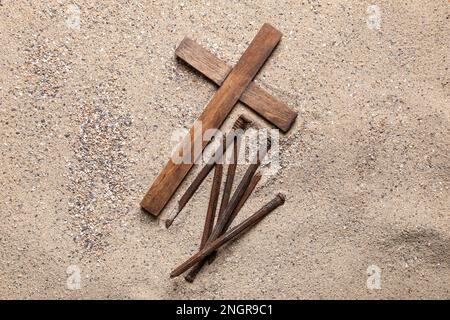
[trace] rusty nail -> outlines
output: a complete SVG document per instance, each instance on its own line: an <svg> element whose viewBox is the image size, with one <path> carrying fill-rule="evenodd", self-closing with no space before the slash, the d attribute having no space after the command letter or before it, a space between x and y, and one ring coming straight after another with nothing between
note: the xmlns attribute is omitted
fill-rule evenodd
<svg viewBox="0 0 450 320"><path fill-rule="evenodd" d="M226 223L223 232L222 230L222 234L226 232L234 220L237 215L240 211L256 187L262 177L260 173L258 171L253 177L251 181L244 194L240 200L237 206L230 217L229 218ZM210 255L208 259L208 263L210 264L214 261L216 256L216 252L212 252L214 253Z"/></svg>
<svg viewBox="0 0 450 320"><path fill-rule="evenodd" d="M211 190L207 213L205 220L201 241L200 246L200 250L204 247L211 233L213 226L217 207L218 199L220 192L221 183L223 172L223 165L220 163L216 163L215 170ZM198 265L194 268L193 268L185 278L189 282L193 282L193 281L200 270L204 263Z"/></svg>
<svg viewBox="0 0 450 320"><path fill-rule="evenodd" d="M271 145L270 141L268 141L267 147L262 145L256 156L256 159L250 164L248 168L236 189L232 197L222 215L218 221L211 234L209 241L213 241L214 240L221 235L229 219L250 184L253 177L256 171L260 165L260 161L263 159Z"/></svg>
<svg viewBox="0 0 450 320"><path fill-rule="evenodd" d="M171 278L178 276L202 260L207 256L218 249L223 245L249 230L271 212L285 202L285 195L280 193L278 195L259 210L241 223L234 227L224 234L213 241L206 244L205 247L195 254L190 258L172 271L170 275Z"/></svg>
<svg viewBox="0 0 450 320"><path fill-rule="evenodd" d="M223 164L216 164L215 169L210 195L209 203L203 231L201 242L200 249L204 247L211 233L213 227L215 216L221 184L223 172Z"/></svg>
<svg viewBox="0 0 450 320"><path fill-rule="evenodd" d="M233 216L233 214L237 207L239 212L240 208L238 207L253 179L254 175L256 171L260 166L260 162L264 157L271 146L270 140L267 141L267 146L261 146L261 147L256 156L256 158L248 168L236 189L230 201L224 211L219 217L215 226L207 242L213 241L223 234L231 223L234 218L237 214L237 211ZM194 280L196 275L200 270L204 264L204 262L200 262L201 266L196 266L189 275L188 279ZM214 259L214 255L210 258L204 258L206 259L210 259L211 263ZM248 193L248 197L253 189ZM245 203L245 199L243 202Z"/></svg>
<svg viewBox="0 0 450 320"><path fill-rule="evenodd" d="M224 189L223 193L220 207L218 215L219 219L222 216L225 209L228 204L230 198L237 166L238 156L238 140L236 137L233 146L233 158L232 163L228 164L227 172Z"/></svg>

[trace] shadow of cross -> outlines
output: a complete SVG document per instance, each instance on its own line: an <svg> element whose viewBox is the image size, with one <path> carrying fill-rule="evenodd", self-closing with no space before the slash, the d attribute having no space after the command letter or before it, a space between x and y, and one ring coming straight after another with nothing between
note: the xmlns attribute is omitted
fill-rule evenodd
<svg viewBox="0 0 450 320"><path fill-rule="evenodd" d="M239 99L246 93L244 102L269 121L278 123L284 131L290 127L297 114L280 102L274 104L260 103L260 100L277 101L271 96L255 85L249 86L256 75L281 39L281 33L269 24L265 23L259 31L239 60L235 67L231 69L225 64L226 69L216 61L215 68L221 67L222 73L210 74L211 78L221 84L218 89L175 152L176 157L172 156L153 183L141 202L141 207L154 216L158 216L171 198L210 140L204 138L205 131L219 128L225 120ZM214 56L202 50L187 54L194 60ZM197 67L203 66L203 63L194 62ZM190 161L185 161L187 152ZM284 112L277 114L280 107ZM209 60L204 63L214 62ZM278 120L284 118L288 120ZM178 161L181 157L183 161Z"/></svg>

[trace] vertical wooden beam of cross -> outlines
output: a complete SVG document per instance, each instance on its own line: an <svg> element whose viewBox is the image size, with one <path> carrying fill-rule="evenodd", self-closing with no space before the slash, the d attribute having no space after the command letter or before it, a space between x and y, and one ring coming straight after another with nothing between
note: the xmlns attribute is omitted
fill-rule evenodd
<svg viewBox="0 0 450 320"><path fill-rule="evenodd" d="M199 157L209 141L203 140L203 133L209 129L218 129L229 114L239 99L245 103L262 116L285 131L291 126L297 114L286 106L255 85L251 82L280 40L282 34L266 22L261 28L234 68L230 68L224 63L202 48L191 53L192 46L185 46L188 50L177 50L179 55L183 52L192 59L187 61L198 61L193 63L197 67L220 86L195 123L201 123L201 132L195 132L194 125L175 153L182 158L184 150L190 151L192 161L180 163L171 158L154 182L141 202L141 207L154 216L158 216L175 192L193 165L195 160ZM209 67L205 67L204 63L217 72L208 72ZM202 148L193 148L199 144ZM201 60L206 56L208 60ZM208 62L215 62L209 66ZM210 58L214 57L216 61Z"/></svg>

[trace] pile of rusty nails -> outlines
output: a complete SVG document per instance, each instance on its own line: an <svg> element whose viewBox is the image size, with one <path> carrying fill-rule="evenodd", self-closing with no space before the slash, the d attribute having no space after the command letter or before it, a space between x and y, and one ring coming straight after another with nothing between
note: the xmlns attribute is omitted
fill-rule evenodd
<svg viewBox="0 0 450 320"><path fill-rule="evenodd" d="M255 213L239 224L230 229L229 228L235 218L261 179L260 167L261 161L269 150L271 145L269 140L267 146L259 148L255 161L251 162L232 196L231 193L237 167L238 151L238 136L231 137L225 136L221 146L222 150L219 154L223 155L228 147L233 143L232 156L233 160L228 166L220 207L216 218L217 206L221 187L223 171L223 164L219 157L215 157L215 162L205 164L193 181L179 200L174 210L165 222L166 228L170 227L175 219L191 198L214 166L214 173L209 202L200 244L199 251L171 272L170 277L177 277L191 268L189 272L185 277L186 281L193 282L206 262L210 264L214 261L218 249L226 243L238 237L250 229L272 211L285 202L285 196L280 193ZM253 123L244 116L240 116L233 125L233 132L238 129L246 130Z"/></svg>

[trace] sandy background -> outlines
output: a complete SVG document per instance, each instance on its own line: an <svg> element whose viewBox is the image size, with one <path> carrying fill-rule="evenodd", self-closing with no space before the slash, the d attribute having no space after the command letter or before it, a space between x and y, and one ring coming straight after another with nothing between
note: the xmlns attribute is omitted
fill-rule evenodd
<svg viewBox="0 0 450 320"><path fill-rule="evenodd" d="M0 1L0 114L1 150L0 298L273 298L277 299L332 298L450 298L450 178L449 3L445 1L207 1L160 2L156 1ZM170 137L174 129L190 126L214 93L216 87L184 64L176 61L173 51L186 34L234 65L264 21L271 23L284 33L282 41L257 78L261 85L300 113L295 126L281 140L281 172L265 179L241 214L246 216L281 189L288 195L287 202L244 237L223 249L215 263L204 270L193 285L181 278L170 280L169 271L197 250L208 198L210 177L169 230L140 210L138 203L168 157L173 146ZM381 270L381 290L367 290L367 267L376 264ZM67 290L68 271L80 269L81 289ZM242 112L264 122L238 104L226 126ZM367 10L369 5L378 5L380 20ZM172 200L162 218L175 206Z"/></svg>

